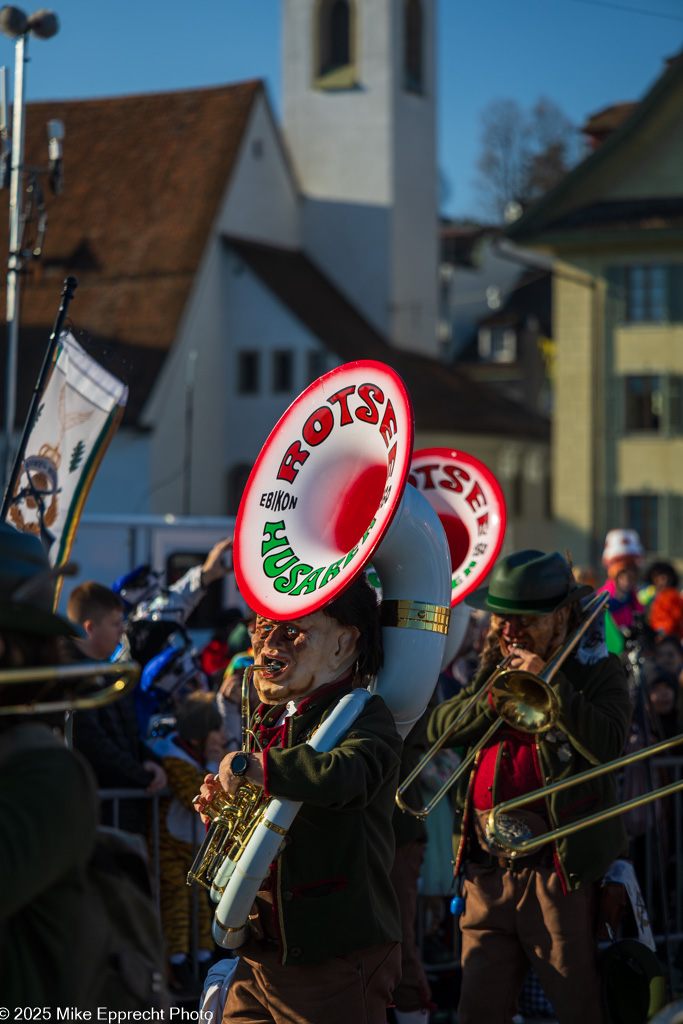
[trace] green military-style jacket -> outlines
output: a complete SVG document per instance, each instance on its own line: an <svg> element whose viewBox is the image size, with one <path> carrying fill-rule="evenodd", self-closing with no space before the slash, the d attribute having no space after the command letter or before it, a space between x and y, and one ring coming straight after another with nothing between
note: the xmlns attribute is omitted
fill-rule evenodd
<svg viewBox="0 0 683 1024"><path fill-rule="evenodd" d="M394 855L392 820L402 744L388 707L379 696L372 696L350 729L330 752L317 752L305 742L332 711L341 697L352 689L351 680L321 688L300 704L297 713L285 719L284 734L267 731L276 724L284 710L283 706L258 708L252 719L252 729L263 729L261 739L272 742L263 756L266 795L304 802L287 835L286 847L271 869L270 885L282 965L303 965L401 939L399 909L390 878Z"/></svg>
<svg viewBox="0 0 683 1024"><path fill-rule="evenodd" d="M614 654L593 664L582 665L571 655L552 678L551 685L559 700L560 717L556 727L538 735L535 742L536 762L545 786L621 756L626 742L632 711L625 671ZM614 859L627 854L628 842L622 819L618 816L559 839L555 844L555 861L566 891L573 890L600 879ZM612 772L546 797L546 810L552 829L567 825L616 803L616 773ZM464 747L465 753L474 748L498 716L484 695L466 716L445 745ZM454 851L457 871L463 856L464 840L470 827L471 789L480 753L472 767L459 782L455 799ZM432 742L446 731L476 690L485 686L488 679L480 676L466 689L437 708L430 719L429 737ZM493 781L493 804L500 802L497 794L500 766L500 751ZM504 735L504 725L490 742L498 742Z"/></svg>

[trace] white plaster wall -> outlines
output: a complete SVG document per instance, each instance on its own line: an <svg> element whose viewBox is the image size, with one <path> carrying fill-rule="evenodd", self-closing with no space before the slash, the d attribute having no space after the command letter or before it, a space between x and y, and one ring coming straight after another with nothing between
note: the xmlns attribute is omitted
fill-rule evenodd
<svg viewBox="0 0 683 1024"><path fill-rule="evenodd" d="M217 231L227 234L296 249L300 244L299 196L297 186L265 96L263 95L256 101L232 175L229 190L217 222Z"/></svg>
<svg viewBox="0 0 683 1024"><path fill-rule="evenodd" d="M156 513L219 515L224 512L224 483L220 470L220 459L216 463L217 441L225 435L225 353L222 291L225 274L225 256L221 240L214 235L199 269L180 327L176 342L163 367L144 413L144 421L153 426L151 446L151 493L149 511ZM194 369L192 452L190 473L191 501L189 509L183 507L186 388L192 351L197 353Z"/></svg>
<svg viewBox="0 0 683 1024"><path fill-rule="evenodd" d="M392 211L388 207L304 198L302 205L302 232L306 254L379 332L388 337L390 329L390 305L391 275L390 244Z"/></svg>
<svg viewBox="0 0 683 1024"><path fill-rule="evenodd" d="M84 508L84 514L103 513L143 513L148 511L150 498L149 493L151 444L149 434L128 428L120 428L112 439L94 480Z"/></svg>
<svg viewBox="0 0 683 1024"><path fill-rule="evenodd" d="M403 88L401 55L403 50L401 17L396 17L393 24L394 52L399 55L393 78L393 122L392 145L393 205L391 255L391 302L389 336L399 346L437 357L439 349L437 337L438 215L436 137L435 9L433 0L422 0L423 32L424 90L422 94L410 93ZM403 3L393 5L397 14L402 11Z"/></svg>
<svg viewBox="0 0 683 1024"><path fill-rule="evenodd" d="M241 262L235 253L228 250L226 257L227 264L225 322L226 336L229 340L228 383L226 390L226 429L224 455L226 474L233 467L244 463L253 464L265 441L278 420L291 403L311 381L307 375L308 351L323 349L317 338L303 326ZM239 395L237 384L237 360L240 349L259 350L261 357L260 391L252 395ZM289 393L275 394L272 385L272 355L274 350L291 350L294 354L293 387ZM329 353L326 368L331 369L341 364L336 357Z"/></svg>
<svg viewBox="0 0 683 1024"><path fill-rule="evenodd" d="M357 87L342 91L314 89L314 44L316 0L285 0L283 25L284 127L304 196L303 245L308 254L381 333L400 346L436 356L438 238L434 48L434 1L423 0L425 53L425 94L417 97L403 89L402 3L393 0L354 0L357 17Z"/></svg>
<svg viewBox="0 0 683 1024"><path fill-rule="evenodd" d="M283 0L283 99L284 127L304 193L313 197L383 205L391 201L392 178L391 161L391 44L390 21L394 0L355 0L358 23L358 84L356 88L342 91L321 91L313 88L314 19L318 0Z"/></svg>

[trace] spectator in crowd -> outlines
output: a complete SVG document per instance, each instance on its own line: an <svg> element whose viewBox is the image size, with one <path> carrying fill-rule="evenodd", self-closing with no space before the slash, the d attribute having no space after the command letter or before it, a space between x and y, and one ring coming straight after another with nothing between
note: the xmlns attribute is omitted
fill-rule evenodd
<svg viewBox="0 0 683 1024"><path fill-rule="evenodd" d="M191 960L192 938L191 912L193 892L185 882L194 859L196 846L203 832L193 808L193 801L208 772L215 773L226 751L222 720L213 694L198 692L190 695L177 712L175 730L168 735L153 740L155 754L159 757L166 773L171 795L161 798L159 812L159 854L162 918L169 962L169 978L171 989L179 993L199 995L202 983L193 977ZM197 895L199 945L197 956L203 976L208 968L214 947L211 931L212 915L209 903L203 890L198 890Z"/></svg>
<svg viewBox="0 0 683 1024"><path fill-rule="evenodd" d="M608 592L610 596L608 610L619 629L631 629L634 623L634 616L643 615L644 609L637 596L638 571L642 561L643 549L637 531L628 529L613 529L607 532L602 558L607 574L607 581L599 590Z"/></svg>
<svg viewBox="0 0 683 1024"><path fill-rule="evenodd" d="M0 714L0 905L0 991L4 1014L12 1019L27 1006L63 1007L80 1005L79 965L73 957L79 930L78 898L84 889L87 864L94 845L98 811L95 784L91 770L82 757L66 748L58 731L63 715L46 718ZM55 578L38 537L17 531L3 523L0 527L0 666L2 670L56 665L60 660L59 637L77 637L81 630L52 611ZM6 682L0 689L0 706L22 703L39 692L29 684L16 688ZM45 700L45 683L40 683L41 697Z"/></svg>
<svg viewBox="0 0 683 1024"><path fill-rule="evenodd" d="M149 566L143 566L116 581L113 588L124 600L127 613L125 629L133 658L143 666L162 650L174 633L180 633L184 640L184 625L212 583L226 575L231 569L232 564L230 554L233 539L227 538L213 547L202 564L191 567L177 582L167 587L159 586L159 574L150 571Z"/></svg>
<svg viewBox="0 0 683 1024"><path fill-rule="evenodd" d="M418 886L427 840L427 831L424 822L396 806L392 821L396 847L391 879L400 909L402 938L401 943L401 980L393 994L396 1024L428 1024L430 1009L434 1007L431 1001L431 991L421 959L416 937L416 928L418 901ZM399 783L407 778L420 761L428 746L426 732L429 712L425 712L404 740L399 779ZM423 806L421 783L417 777L402 797L409 807L418 808Z"/></svg>
<svg viewBox="0 0 683 1024"><path fill-rule="evenodd" d="M242 691L243 679L246 669L254 664L254 656L245 653L233 656L226 669L217 697L217 704L222 718L226 741L226 751L242 750ZM250 688L250 710L254 709L258 701L255 689L252 684Z"/></svg>
<svg viewBox="0 0 683 1024"><path fill-rule="evenodd" d="M73 731L74 746L86 757L94 769L99 789L141 789L152 796L166 786L166 774L153 753L140 738L133 693L127 693L117 702L93 709L77 711L74 716ZM67 615L84 630L86 638L68 641L67 656L71 661L94 660L108 660L117 648L122 634L124 607L120 597L94 581L88 581L73 589L67 604ZM147 834L147 801L132 799L119 801L118 825L125 830ZM107 801L103 807L103 820L110 825L115 820L111 803Z"/></svg>
<svg viewBox="0 0 683 1024"><path fill-rule="evenodd" d="M578 585L589 585L593 590L597 589L598 579L595 569L591 566L574 566L573 571L574 577Z"/></svg>
<svg viewBox="0 0 683 1024"><path fill-rule="evenodd" d="M654 661L657 667L670 673L677 679L678 693L676 704L677 710L678 729L683 733L683 644L676 636L656 636L653 649Z"/></svg>
<svg viewBox="0 0 683 1024"><path fill-rule="evenodd" d="M209 678L216 676L220 680L230 660L231 655L228 644L230 634L242 619L242 614L238 608L232 607L221 612L216 629L211 639L201 651L199 659L201 668Z"/></svg>
<svg viewBox="0 0 683 1024"><path fill-rule="evenodd" d="M648 617L651 628L657 633L664 635L672 635L679 638L683 637L683 597L679 592L679 575L671 563L664 561L658 561L651 566L648 573L648 578L653 589L652 595L648 605Z"/></svg>
<svg viewBox="0 0 683 1024"><path fill-rule="evenodd" d="M680 732L678 720L678 681L675 675L656 666L647 684L647 691L650 719L655 740L671 738Z"/></svg>

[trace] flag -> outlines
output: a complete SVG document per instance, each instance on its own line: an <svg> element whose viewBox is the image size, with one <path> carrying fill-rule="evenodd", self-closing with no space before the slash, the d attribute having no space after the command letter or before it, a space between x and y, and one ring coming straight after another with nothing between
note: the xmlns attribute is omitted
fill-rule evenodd
<svg viewBox="0 0 683 1024"><path fill-rule="evenodd" d="M18 530L35 534L44 542L52 567L59 566L67 562L86 498L98 468L122 417L128 395L128 387L86 353L69 332L63 332L55 349L51 367L29 432L22 463L8 505L6 520Z"/></svg>

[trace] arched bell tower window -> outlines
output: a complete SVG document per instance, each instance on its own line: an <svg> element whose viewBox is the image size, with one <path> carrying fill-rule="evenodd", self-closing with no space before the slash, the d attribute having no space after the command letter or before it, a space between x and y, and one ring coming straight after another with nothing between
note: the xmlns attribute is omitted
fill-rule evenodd
<svg viewBox="0 0 683 1024"><path fill-rule="evenodd" d="M315 87L322 89L351 89L356 83L355 54L355 5L353 0L319 0L315 21Z"/></svg>
<svg viewBox="0 0 683 1024"><path fill-rule="evenodd" d="M421 0L405 0L403 24L404 34L404 86L407 91L418 93L424 93L424 67L423 48L424 42L423 19L423 13Z"/></svg>

